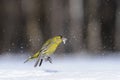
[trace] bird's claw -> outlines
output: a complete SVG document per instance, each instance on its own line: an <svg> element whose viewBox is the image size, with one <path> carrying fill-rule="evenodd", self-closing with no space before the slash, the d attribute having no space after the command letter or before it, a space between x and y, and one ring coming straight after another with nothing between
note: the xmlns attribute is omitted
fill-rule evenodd
<svg viewBox="0 0 120 80"><path fill-rule="evenodd" d="M52 63L52 58L50 57L48 57L47 56L46 61L50 61L48 62Z"/></svg>

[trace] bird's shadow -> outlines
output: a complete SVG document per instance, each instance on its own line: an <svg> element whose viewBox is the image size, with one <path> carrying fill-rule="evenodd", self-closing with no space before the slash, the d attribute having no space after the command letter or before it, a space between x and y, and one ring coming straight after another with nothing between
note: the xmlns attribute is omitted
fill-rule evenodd
<svg viewBox="0 0 120 80"><path fill-rule="evenodd" d="M44 70L45 72L52 73L58 73L60 71L56 70L51 70L48 69Z"/></svg>

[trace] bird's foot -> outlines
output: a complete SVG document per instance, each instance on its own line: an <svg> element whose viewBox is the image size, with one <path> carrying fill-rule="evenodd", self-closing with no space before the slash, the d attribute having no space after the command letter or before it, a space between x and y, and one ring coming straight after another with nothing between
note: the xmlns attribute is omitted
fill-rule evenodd
<svg viewBox="0 0 120 80"><path fill-rule="evenodd" d="M52 63L52 58L51 57L47 57L45 61L50 61L48 62Z"/></svg>

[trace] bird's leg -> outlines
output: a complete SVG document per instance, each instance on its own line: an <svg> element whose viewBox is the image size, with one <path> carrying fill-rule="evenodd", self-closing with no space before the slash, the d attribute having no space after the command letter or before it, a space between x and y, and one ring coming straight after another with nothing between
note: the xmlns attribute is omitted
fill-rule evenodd
<svg viewBox="0 0 120 80"><path fill-rule="evenodd" d="M52 62L52 58L51 57L47 57L47 62L48 60L51 64Z"/></svg>
<svg viewBox="0 0 120 80"><path fill-rule="evenodd" d="M48 62L52 63L52 58L48 56L46 56L44 57L45 61L50 61Z"/></svg>

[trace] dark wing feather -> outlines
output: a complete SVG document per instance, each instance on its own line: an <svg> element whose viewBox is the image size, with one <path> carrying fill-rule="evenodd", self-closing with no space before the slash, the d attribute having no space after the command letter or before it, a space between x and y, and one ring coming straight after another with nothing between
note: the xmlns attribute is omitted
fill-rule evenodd
<svg viewBox="0 0 120 80"><path fill-rule="evenodd" d="M43 59L41 59L39 66L40 67L42 65Z"/></svg>
<svg viewBox="0 0 120 80"><path fill-rule="evenodd" d="M37 66L40 60L40 54L34 66L35 68Z"/></svg>

